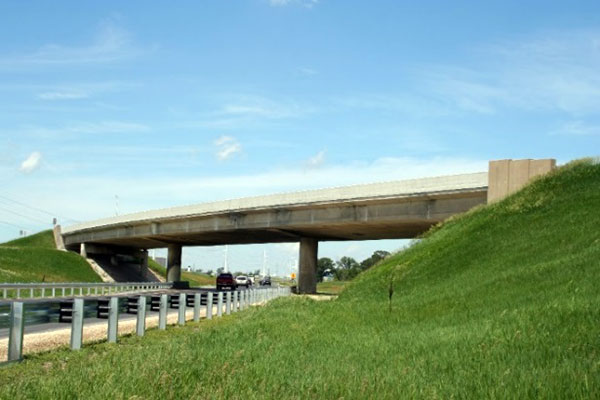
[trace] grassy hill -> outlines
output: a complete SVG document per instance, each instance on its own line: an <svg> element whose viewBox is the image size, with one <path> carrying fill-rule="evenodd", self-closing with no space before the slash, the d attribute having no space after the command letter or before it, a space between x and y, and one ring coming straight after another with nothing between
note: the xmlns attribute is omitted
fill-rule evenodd
<svg viewBox="0 0 600 400"><path fill-rule="evenodd" d="M497 204L480 207L433 229L423 241L375 266L347 285L335 301L317 302L301 297L280 299L267 306L202 323L150 332L143 338L127 337L119 345L97 344L78 352L60 351L32 357L22 364L0 369L0 397L5 398L291 398L397 399L408 398L600 398L600 176L600 164L582 160L562 168Z"/></svg>
<svg viewBox="0 0 600 400"><path fill-rule="evenodd" d="M61 251L55 249L52 231L48 230L23 238L0 244L0 282L101 282L100 277L94 272L86 261L77 254Z"/></svg>
<svg viewBox="0 0 600 400"><path fill-rule="evenodd" d="M182 271L182 280L190 282L190 286L197 286L216 285L216 278L205 274L201 274ZM148 263L149 268L151 269L161 276L166 278L166 268L149 258Z"/></svg>

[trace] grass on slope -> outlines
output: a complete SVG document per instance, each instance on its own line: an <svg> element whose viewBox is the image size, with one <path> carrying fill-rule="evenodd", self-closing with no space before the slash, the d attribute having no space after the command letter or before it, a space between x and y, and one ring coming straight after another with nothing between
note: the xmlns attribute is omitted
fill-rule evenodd
<svg viewBox="0 0 600 400"><path fill-rule="evenodd" d="M77 254L56 250L54 246L54 240L51 231L44 231L37 234L5 243L0 245L0 282L101 282L100 277L94 272L86 261Z"/></svg>
<svg viewBox="0 0 600 400"><path fill-rule="evenodd" d="M190 286L199 286L216 285L216 278L205 274L201 274L182 271L182 280L190 282ZM164 278L166 277L166 268L149 258L148 263L149 268Z"/></svg>
<svg viewBox="0 0 600 400"><path fill-rule="evenodd" d="M556 172L496 205L481 207L434 230L425 240L362 274L333 301L317 302L300 298L281 298L265 307L186 327L150 332L143 338L129 337L119 345L98 344L78 352L59 351L33 357L23 363L0 370L0 398L308 398L383 399L416 398L600 398L600 232L600 165L580 161ZM390 311L389 289L394 289Z"/></svg>
<svg viewBox="0 0 600 400"><path fill-rule="evenodd" d="M56 249L53 233L51 230L45 230L32 235L17 239L1 244L0 246L6 246L23 248L24 247L31 247L49 249Z"/></svg>
<svg viewBox="0 0 600 400"><path fill-rule="evenodd" d="M340 293L346 286L350 281L329 281L327 282L319 282L317 285L317 293L322 294L336 295Z"/></svg>

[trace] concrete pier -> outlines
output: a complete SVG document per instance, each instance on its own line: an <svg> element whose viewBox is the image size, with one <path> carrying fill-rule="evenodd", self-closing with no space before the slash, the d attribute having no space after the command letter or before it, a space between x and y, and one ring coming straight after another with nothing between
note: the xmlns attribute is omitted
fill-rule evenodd
<svg viewBox="0 0 600 400"><path fill-rule="evenodd" d="M177 244L169 244L168 247L167 275L167 282L176 282L181 281L181 268L182 250L182 246Z"/></svg>
<svg viewBox="0 0 600 400"><path fill-rule="evenodd" d="M299 293L305 293L312 294L316 293L317 275L318 240L312 238L303 238L300 240L299 261L299 268L298 287Z"/></svg>

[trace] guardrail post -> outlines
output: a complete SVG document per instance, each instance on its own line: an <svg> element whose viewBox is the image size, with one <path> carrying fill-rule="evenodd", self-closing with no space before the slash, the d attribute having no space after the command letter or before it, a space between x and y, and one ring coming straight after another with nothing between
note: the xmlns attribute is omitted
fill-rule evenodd
<svg viewBox="0 0 600 400"><path fill-rule="evenodd" d="M10 319L10 324L8 348L8 361L16 361L22 359L23 347L24 323L24 304L21 302L11 302Z"/></svg>
<svg viewBox="0 0 600 400"><path fill-rule="evenodd" d="M231 310L232 296L230 291L229 290L226 294L226 314L229 315L231 314Z"/></svg>
<svg viewBox="0 0 600 400"><path fill-rule="evenodd" d="M207 294L206 303L206 318L208 319L212 319L213 305L213 294L212 292L208 292Z"/></svg>
<svg viewBox="0 0 600 400"><path fill-rule="evenodd" d="M194 322L199 322L200 318L201 295L201 294L202 293L195 293L194 296Z"/></svg>
<svg viewBox="0 0 600 400"><path fill-rule="evenodd" d="M119 297L111 297L109 301L108 329L108 343L116 343L118 334L118 326L119 304Z"/></svg>
<svg viewBox="0 0 600 400"><path fill-rule="evenodd" d="M239 291L235 290L232 294L232 312L237 312L238 310L238 301Z"/></svg>
<svg viewBox="0 0 600 400"><path fill-rule="evenodd" d="M222 315L223 307L223 292L219 292L218 295L217 315L219 317L223 316Z"/></svg>
<svg viewBox="0 0 600 400"><path fill-rule="evenodd" d="M166 329L167 317L168 299L168 295L166 294L161 294L160 298L159 309L159 328L160 330L164 330Z"/></svg>
<svg viewBox="0 0 600 400"><path fill-rule="evenodd" d="M183 326L184 324L185 326L186 302L186 294L184 293L180 293L179 296L178 320L178 324Z"/></svg>
<svg viewBox="0 0 600 400"><path fill-rule="evenodd" d="M249 294L248 290L242 292L241 305L241 309L244 310L246 309L247 303L248 294Z"/></svg>
<svg viewBox="0 0 600 400"><path fill-rule="evenodd" d="M82 345L83 326L84 308L84 300L79 298L74 300L72 312L71 339L70 345L72 350L77 350L81 349Z"/></svg>
<svg viewBox="0 0 600 400"><path fill-rule="evenodd" d="M144 336L145 332L146 302L146 296L139 296L138 298L137 311L136 332L138 336Z"/></svg>

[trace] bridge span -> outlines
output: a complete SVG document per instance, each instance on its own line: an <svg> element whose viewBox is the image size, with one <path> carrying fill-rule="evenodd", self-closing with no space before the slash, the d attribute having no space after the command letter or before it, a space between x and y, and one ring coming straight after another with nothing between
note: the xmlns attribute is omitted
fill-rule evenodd
<svg viewBox="0 0 600 400"><path fill-rule="evenodd" d="M476 173L351 186L245 198L148 211L102 219L64 228L62 232L65 247L70 250L79 251L84 255L104 254L137 256L142 264L147 266L147 249L168 247L167 280L177 282L181 276L181 255L183 246L211 246L215 245L290 242L300 242L299 267L299 291L313 294L316 290L316 269L319 241L336 241L414 238L439 222L488 201L488 187L496 199L517 189L535 176L554 168L554 160L503 160L491 163L489 172Z"/></svg>

